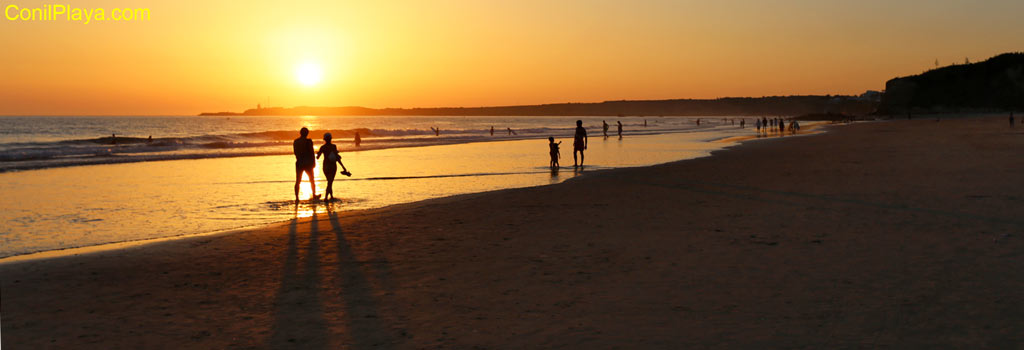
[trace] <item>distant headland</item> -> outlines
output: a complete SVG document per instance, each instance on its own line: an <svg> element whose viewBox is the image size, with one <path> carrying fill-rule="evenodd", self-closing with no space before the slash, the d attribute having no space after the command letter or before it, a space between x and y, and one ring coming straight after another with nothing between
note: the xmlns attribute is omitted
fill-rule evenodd
<svg viewBox="0 0 1024 350"><path fill-rule="evenodd" d="M820 95L753 97L739 97L712 99L632 100L610 101L595 103L566 103L511 106L476 107L404 108L385 108L379 109L355 106L343 107L326 107L302 106L289 108L277 107L260 107L242 112L225 112L201 113L200 116L279 116L312 115L381 116L587 116L724 116L747 115L800 115L814 113L837 113L859 115L874 112L880 100L880 92L869 91L859 96L839 95Z"/></svg>

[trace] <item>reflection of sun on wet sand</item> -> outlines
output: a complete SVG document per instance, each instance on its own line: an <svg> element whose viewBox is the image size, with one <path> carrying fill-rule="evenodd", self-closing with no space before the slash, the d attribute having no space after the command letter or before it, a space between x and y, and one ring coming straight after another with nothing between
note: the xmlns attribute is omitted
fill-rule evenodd
<svg viewBox="0 0 1024 350"><path fill-rule="evenodd" d="M1024 128L1010 129L1002 117L933 121L920 120L854 124L814 137L784 137L718 152L715 156L657 166L606 171L554 185L458 196L373 210L341 213L326 205L310 207L317 215L253 231L188 239L92 255L1 265L4 345L14 348L70 347L79 348L336 348L344 346L394 348L613 348L778 348L782 347L1011 348L1020 343L1020 291L1024 287L1023 232L1024 164L1020 162Z"/></svg>

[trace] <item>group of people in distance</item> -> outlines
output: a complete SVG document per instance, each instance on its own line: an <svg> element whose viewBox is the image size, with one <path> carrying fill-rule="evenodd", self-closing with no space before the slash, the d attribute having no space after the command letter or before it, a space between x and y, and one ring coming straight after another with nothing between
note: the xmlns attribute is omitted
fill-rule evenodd
<svg viewBox="0 0 1024 350"><path fill-rule="evenodd" d="M755 124L758 133L765 133L777 131L781 133L786 131L786 121L781 118L773 118L769 120L765 116L760 119L755 119ZM788 129L793 133L797 132L800 127L797 120L790 121ZM741 121L741 126L746 123Z"/></svg>
<svg viewBox="0 0 1024 350"><path fill-rule="evenodd" d="M294 187L295 199L297 203L303 173L308 174L313 200L319 199L320 195L316 193L314 177L313 173L318 159L324 155L322 169L327 181L327 187L324 192L325 200L335 199L333 192L333 183L337 173L337 165L342 166L342 175L351 176L341 159L337 146L332 143L332 134L326 132L323 136L324 144L314 153L313 141L308 138L309 130L304 127L300 131L300 137L293 141L293 151L296 158L296 179ZM587 148L589 142L586 129L582 125L582 120L577 120L575 132L573 138L573 153L574 167L584 166L584 152ZM786 128L785 120L781 118L757 119L755 123L758 133L773 131L785 132ZM561 141L556 143L554 137L549 137L550 168L555 169L559 167ZM798 122L794 120L789 123L789 130L795 133L800 127ZM619 138L621 138L623 126L621 121L617 121ZM604 136L607 136L608 124L602 120ZM355 141L357 148L361 140L357 132ZM745 126L745 118L740 121L741 128ZM440 129L430 128L437 134ZM493 135L494 130L492 126L489 132ZM514 134L510 127L509 134Z"/></svg>
<svg viewBox="0 0 1024 350"><path fill-rule="evenodd" d="M609 124L605 123L607 122L603 120L602 121L603 136L607 138L608 136ZM617 121L618 136L621 140L622 137L623 125L621 121ZM646 119L645 121L645 127L646 125Z"/></svg>

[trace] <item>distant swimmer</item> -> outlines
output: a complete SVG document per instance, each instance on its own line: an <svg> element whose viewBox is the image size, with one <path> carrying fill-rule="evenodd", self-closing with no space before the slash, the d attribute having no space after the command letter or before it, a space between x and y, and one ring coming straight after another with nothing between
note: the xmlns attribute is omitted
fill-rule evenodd
<svg viewBox="0 0 1024 350"><path fill-rule="evenodd" d="M587 148L588 140L587 134L585 128L582 127L582 121L577 119L573 145L574 166L582 166L584 159L584 152ZM579 155L579 162L577 165L577 155L576 155L578 151Z"/></svg>
<svg viewBox="0 0 1024 350"><path fill-rule="evenodd" d="M296 180L294 189L296 204L299 200L298 195L303 172L307 174L309 179L311 190L313 194L312 199L316 200L320 197L315 190L314 170L316 159L314 155L313 145L313 141L308 138L309 131L306 127L300 128L300 137L293 141L293 152L296 158L295 169L296 167Z"/></svg>
<svg viewBox="0 0 1024 350"><path fill-rule="evenodd" d="M552 168L558 168L559 166L560 151L559 148L561 141L555 143L553 137L549 137L549 144L550 166Z"/></svg>
<svg viewBox="0 0 1024 350"><path fill-rule="evenodd" d="M322 154L324 158L322 170L327 180L327 186L324 193L324 200L334 199L333 190L333 183L336 175L337 169L336 163L341 165L343 170L341 173L348 176L351 176L344 164L342 163L340 154L335 144L331 143L332 137L331 133L325 133L323 137L324 143L319 149L315 155L318 160Z"/></svg>
<svg viewBox="0 0 1024 350"><path fill-rule="evenodd" d="M622 121L617 121L617 130L618 136L621 140L622 137L623 125L621 122Z"/></svg>
<svg viewBox="0 0 1024 350"><path fill-rule="evenodd" d="M603 131L603 135L604 137L608 137L608 135L607 133L609 128L609 124L607 124L603 119L602 122L603 126L602 127Z"/></svg>
<svg viewBox="0 0 1024 350"><path fill-rule="evenodd" d="M360 147L361 142L361 138L359 133L360 132L356 131L354 137L354 143L355 147Z"/></svg>

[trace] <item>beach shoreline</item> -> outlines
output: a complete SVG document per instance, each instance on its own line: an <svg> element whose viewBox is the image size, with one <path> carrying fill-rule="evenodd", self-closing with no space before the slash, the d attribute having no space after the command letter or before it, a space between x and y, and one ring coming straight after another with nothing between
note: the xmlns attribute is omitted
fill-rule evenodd
<svg viewBox="0 0 1024 350"><path fill-rule="evenodd" d="M0 257L0 265L18 262L68 257L137 248L143 248L148 245L157 244L168 241L198 238L243 232L253 230L265 230L288 223L290 219L268 223L195 233L191 233L174 236L140 239L50 250ZM712 156L717 152L724 151L734 147L740 147L746 142L775 140L786 137L810 136L826 132L828 128L841 127L841 125L820 122L811 123L798 133L791 133L787 131L783 136L779 134L734 136L707 141L713 143L733 143L723 148L695 158L687 158L649 165L637 166L642 167L653 166ZM523 187L501 189L453 195L439 198L432 198L406 203L391 204L380 208L360 209L340 209L341 211L355 215L359 212L370 210L386 210L390 208L406 205L429 205L431 201L454 199L460 196L491 193L514 189ZM636 167L620 167L608 169L598 169L578 175L565 181L599 172ZM536 139L540 137L525 137L517 139L488 140L469 142L498 142ZM331 206L340 206L343 204L335 203L320 202L316 205ZM548 186L557 184L543 184L529 187L535 187ZM314 203L307 200L301 202L305 205Z"/></svg>
<svg viewBox="0 0 1024 350"><path fill-rule="evenodd" d="M1024 170L1012 150L1024 145L1024 130L1009 129L1001 118L985 117L936 122L925 120L858 123L808 137L785 137L772 142L746 142L703 157L651 166L598 171L557 184L475 193L350 212L321 208L310 217L228 234L186 238L86 255L0 264L3 292L3 346L16 347L282 348L389 347L521 348L638 347L1003 347L1020 342L1021 303L1012 296L1022 287L1021 236L1024 220L1014 215L1024 195L1019 179Z"/></svg>

